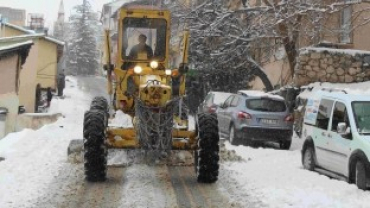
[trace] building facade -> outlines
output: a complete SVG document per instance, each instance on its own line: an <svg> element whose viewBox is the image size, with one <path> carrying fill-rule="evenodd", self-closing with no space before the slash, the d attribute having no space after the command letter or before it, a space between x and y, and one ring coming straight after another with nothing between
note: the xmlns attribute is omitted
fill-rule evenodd
<svg viewBox="0 0 370 208"><path fill-rule="evenodd" d="M26 16L26 11L22 9L15 9L7 7L0 7L0 11L1 17L4 21L5 22L19 26L25 26Z"/></svg>
<svg viewBox="0 0 370 208"><path fill-rule="evenodd" d="M19 100L21 105L25 107L27 113L31 113L36 112L39 101L36 100L36 88L39 83L41 90L50 87L55 91L57 87L56 79L57 77L57 69L58 63L63 52L64 43L53 38L47 36L43 33L33 33L28 31L28 33L22 30L15 32L12 30L13 33L4 33L0 30L0 34L7 34L7 36L0 37L0 43L12 43L22 41L27 41L31 40L34 44L29 53L29 57L23 66L23 69L20 74ZM6 25L0 28L2 29L10 31L9 28L13 28ZM18 32L23 32L23 35L19 35Z"/></svg>
<svg viewBox="0 0 370 208"><path fill-rule="evenodd" d="M21 41L13 43L6 42L0 43L0 74L1 72L0 81L0 139L4 137L8 133L13 132L15 129L17 118L19 111L20 102L19 98L20 82L20 76L22 65L24 65L28 56L31 46L32 48L33 42L31 41Z"/></svg>
<svg viewBox="0 0 370 208"><path fill-rule="evenodd" d="M302 48L310 46L317 46L333 48L363 50L370 51L370 43L368 40L368 35L370 31L370 25L366 20L370 13L366 8L370 8L369 3L358 3L357 1L352 3L350 2L344 6L339 4L334 10L334 12L326 12L320 14L320 21L315 22L303 15L300 25L298 39L295 45L298 51ZM255 58L262 66L273 86L277 88L289 84L293 84L293 76L291 68L284 45L282 38L278 36L272 37L264 37L256 40L251 47L251 51ZM251 85L254 89L265 89L262 81L257 77ZM252 7L265 6L263 1L257 0L246 1L248 6ZM325 0L321 3L329 5L335 1L332 0Z"/></svg>

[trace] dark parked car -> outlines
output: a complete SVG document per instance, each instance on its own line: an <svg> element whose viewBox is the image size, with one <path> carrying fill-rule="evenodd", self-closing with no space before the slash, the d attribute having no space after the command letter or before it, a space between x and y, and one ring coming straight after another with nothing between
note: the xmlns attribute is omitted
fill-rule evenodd
<svg viewBox="0 0 370 208"><path fill-rule="evenodd" d="M198 113L206 113L204 112L211 113L215 113L220 105L224 103L224 102L231 94L232 93L218 92L210 91L206 96L203 102L199 105L198 109Z"/></svg>
<svg viewBox="0 0 370 208"><path fill-rule="evenodd" d="M272 141L278 142L281 149L289 149L291 144L293 123L294 119L292 114L289 113L289 110L284 99L280 96L257 91L244 90L229 96L222 106L217 111L220 135L230 139L231 144L250 143L255 140Z"/></svg>

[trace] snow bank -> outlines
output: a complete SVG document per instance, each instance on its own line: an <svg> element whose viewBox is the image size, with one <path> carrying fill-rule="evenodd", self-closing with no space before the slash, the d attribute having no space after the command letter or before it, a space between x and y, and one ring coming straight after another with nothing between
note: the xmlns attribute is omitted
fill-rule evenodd
<svg viewBox="0 0 370 208"><path fill-rule="evenodd" d="M67 77L66 88L64 92L67 98L63 99L53 99L51 104L50 113L60 113L64 116L54 123L44 126L36 131L26 129L20 132L10 134L0 141L0 156L5 158L0 164L0 207L7 207L5 208L31 207L34 202L46 192L50 183L57 177L62 167L67 161L66 153L70 139L82 138L82 120L85 109L87 111L90 98L77 88L77 80L72 77Z"/></svg>
<svg viewBox="0 0 370 208"><path fill-rule="evenodd" d="M321 208L334 207L348 208L359 207L369 207L370 193L360 190L354 185L346 182L333 179L315 172L304 170L301 164L300 144L303 142L296 136L293 147L291 151L285 151L277 149L267 148L254 148L242 146L233 146L226 141L226 148L234 151L243 158L246 162L226 163L223 167L228 171L235 172L231 174L237 182L240 187L244 192L249 193L251 198L265 203L267 207L277 207L281 208L290 207ZM240 201L244 200L241 196Z"/></svg>

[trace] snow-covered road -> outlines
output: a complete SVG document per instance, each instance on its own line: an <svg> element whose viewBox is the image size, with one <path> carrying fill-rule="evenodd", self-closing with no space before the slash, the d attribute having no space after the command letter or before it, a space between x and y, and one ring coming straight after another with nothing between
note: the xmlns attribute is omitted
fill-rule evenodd
<svg viewBox="0 0 370 208"><path fill-rule="evenodd" d="M214 184L200 184L196 182L193 166L177 166L155 165L143 163L128 164L120 162L119 157L127 158L126 152L114 153L108 169L108 180L103 183L89 183L84 180L83 164L79 163L75 164L68 162L66 152L70 140L82 138L82 123L84 111L88 109L91 98L95 95L105 95L105 79L96 77L82 78L68 77L65 99L56 99L52 101L51 112L60 112L64 116L55 123L45 126L37 131L27 130L9 135L0 141L0 157L6 158L0 164L0 208L37 207L159 207L300 207L365 207L369 207L370 193L359 190L355 185L333 179L302 169L300 161L300 146L302 141L296 137L290 152L277 149L272 145L256 148L230 145L227 141L224 142L219 181ZM242 161L229 159L233 157L233 150L242 157Z"/></svg>

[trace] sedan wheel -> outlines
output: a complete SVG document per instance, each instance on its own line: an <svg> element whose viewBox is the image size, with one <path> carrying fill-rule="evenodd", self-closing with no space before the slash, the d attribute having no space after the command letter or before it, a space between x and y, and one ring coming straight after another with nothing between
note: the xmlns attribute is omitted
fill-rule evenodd
<svg viewBox="0 0 370 208"><path fill-rule="evenodd" d="M311 171L314 170L315 165L314 156L313 148L310 146L306 148L303 155L303 161L302 159L304 169L311 170Z"/></svg>
<svg viewBox="0 0 370 208"><path fill-rule="evenodd" d="M359 189L366 190L367 186L366 181L366 173L364 163L361 161L357 161L356 166L356 173L355 171L356 181L355 179L356 184Z"/></svg>

